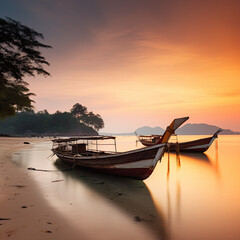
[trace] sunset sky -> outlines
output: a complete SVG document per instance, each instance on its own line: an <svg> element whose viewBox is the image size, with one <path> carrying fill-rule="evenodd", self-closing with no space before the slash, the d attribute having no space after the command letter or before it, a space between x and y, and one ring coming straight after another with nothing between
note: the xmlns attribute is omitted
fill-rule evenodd
<svg viewBox="0 0 240 240"><path fill-rule="evenodd" d="M26 79L30 84L30 91L36 94L35 101L35 111L47 109L50 114L58 111L69 111L75 103L79 103L87 107L89 111L100 114L105 122L104 132L131 132L142 126L156 126L165 127L176 117L190 116L188 123L205 123L240 132L240 0L167 0L27 0L0 0L0 17L10 17L44 34L44 42L54 48L41 51L51 65L45 69L52 75L48 78L40 77Z"/></svg>

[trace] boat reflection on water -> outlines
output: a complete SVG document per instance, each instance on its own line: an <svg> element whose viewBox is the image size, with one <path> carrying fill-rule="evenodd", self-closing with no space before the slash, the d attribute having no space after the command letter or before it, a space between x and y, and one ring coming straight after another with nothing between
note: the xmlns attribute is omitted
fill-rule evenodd
<svg viewBox="0 0 240 240"><path fill-rule="evenodd" d="M212 186L213 182L217 186L219 186L220 173L218 166L218 153L213 147L208 153L180 153L179 155L175 153L166 153L161 163L151 177L145 181L151 192L156 205L161 204L165 215L168 228L169 238L174 240L178 234L179 229L186 229L183 231L187 231L188 227L183 219L195 212L198 211L196 204L190 200L199 195L198 191L208 191L207 188L198 189L198 186L203 183L204 186ZM204 193L201 197L206 197ZM183 237L178 239L184 239Z"/></svg>
<svg viewBox="0 0 240 240"><path fill-rule="evenodd" d="M215 149L211 149L211 154L208 153L209 151L205 153L199 152L182 152L176 153L178 152L172 153L168 153L168 167L169 169L170 161L173 162L175 157L176 161L176 165L179 167L181 167L181 162L188 161L199 161L208 165L209 166L211 166L218 174L218 139L216 139L215 142ZM215 155L214 157L212 156Z"/></svg>
<svg viewBox="0 0 240 240"><path fill-rule="evenodd" d="M183 161L187 160L194 161L199 161L206 164L210 167L211 167L213 171L215 171L218 176L219 176L219 167L218 150L218 143L216 139L216 146L214 151L216 152L212 154L204 153L180 153L179 156L180 157L176 156L177 159L178 157L180 162Z"/></svg>
<svg viewBox="0 0 240 240"><path fill-rule="evenodd" d="M204 153L180 153L180 158L181 160L186 158L187 159L202 161L203 161L209 164L213 164L210 162L210 158Z"/></svg>
<svg viewBox="0 0 240 240"><path fill-rule="evenodd" d="M152 233L156 239L160 239L167 240L168 238L167 229L165 224L165 220L162 212L157 208L155 206L149 191L147 187L143 181L139 181L132 179L107 175L80 168L76 168L71 171L64 171L63 173L67 182L68 177L69 178L79 181L79 183L84 184L88 188L100 195L116 207L125 212L131 220L136 222L136 224L140 224L144 227L148 228ZM57 159L54 164L57 169L69 168L69 165L64 164L61 160Z"/></svg>

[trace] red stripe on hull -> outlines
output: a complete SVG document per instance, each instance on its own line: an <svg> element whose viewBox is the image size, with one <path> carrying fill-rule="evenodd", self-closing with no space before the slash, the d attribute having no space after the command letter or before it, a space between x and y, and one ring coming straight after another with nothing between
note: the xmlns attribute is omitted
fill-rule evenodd
<svg viewBox="0 0 240 240"><path fill-rule="evenodd" d="M88 169L93 171L111 175L115 175L120 176L132 178L140 180L143 180L149 177L152 173L154 169L154 168L129 168L124 169L122 168L98 168L76 165L76 167ZM58 158L62 161L68 164L74 165L73 164L73 163L69 161L66 161L66 159Z"/></svg>
<svg viewBox="0 0 240 240"><path fill-rule="evenodd" d="M215 136L207 138L206 138L193 141L186 142L180 143L178 145L180 153L181 152L203 152L207 151L210 146L210 143L214 137ZM156 144L156 143L151 142L146 140L140 140L141 143L146 146L152 146ZM176 143L170 143L170 151L173 152L177 151L177 147ZM204 148L201 148L200 146L202 145L209 145L209 146ZM196 148L198 145L199 147L199 148ZM195 147L195 148L191 148L191 147Z"/></svg>

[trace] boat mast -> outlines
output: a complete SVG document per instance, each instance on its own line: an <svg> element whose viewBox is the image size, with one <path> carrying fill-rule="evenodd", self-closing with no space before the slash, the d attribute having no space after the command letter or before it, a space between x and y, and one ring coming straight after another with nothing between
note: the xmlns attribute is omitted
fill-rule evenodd
<svg viewBox="0 0 240 240"><path fill-rule="evenodd" d="M169 141L167 140L169 140L171 136L178 127L182 125L185 121L189 119L189 117L186 117L182 118L174 119L170 125L170 126L167 127L166 130L163 135L161 139L160 138L160 143L165 143Z"/></svg>
<svg viewBox="0 0 240 240"><path fill-rule="evenodd" d="M116 152L117 152L116 143L116 138L114 138L115 151Z"/></svg>

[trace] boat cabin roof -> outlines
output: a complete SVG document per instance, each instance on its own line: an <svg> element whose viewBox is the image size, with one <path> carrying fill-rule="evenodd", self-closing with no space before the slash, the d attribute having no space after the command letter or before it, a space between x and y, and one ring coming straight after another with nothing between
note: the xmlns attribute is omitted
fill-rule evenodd
<svg viewBox="0 0 240 240"><path fill-rule="evenodd" d="M156 135L139 135L139 137L159 137L163 135L159 135L155 134Z"/></svg>
<svg viewBox="0 0 240 240"><path fill-rule="evenodd" d="M113 136L108 136L98 135L96 136L80 136L76 137L64 138L53 139L52 142L59 143L64 142L68 142L80 140L102 140L113 139L117 138Z"/></svg>

